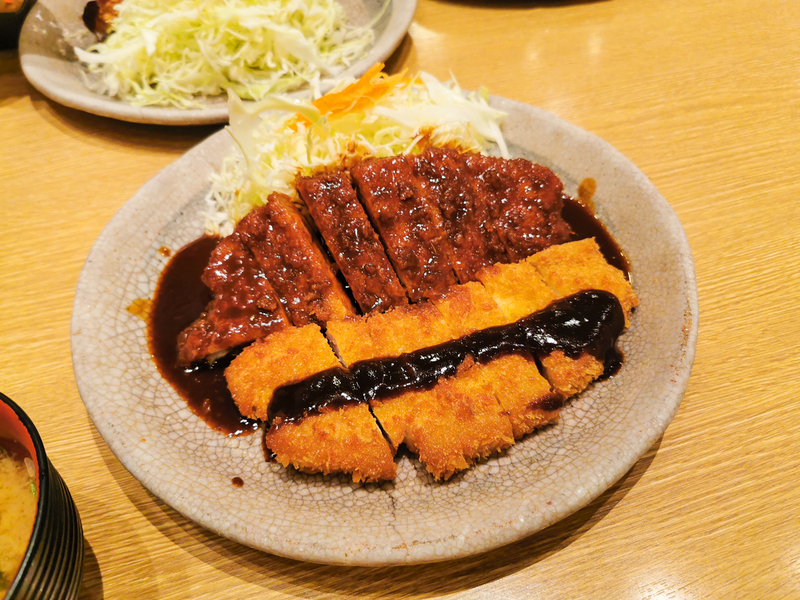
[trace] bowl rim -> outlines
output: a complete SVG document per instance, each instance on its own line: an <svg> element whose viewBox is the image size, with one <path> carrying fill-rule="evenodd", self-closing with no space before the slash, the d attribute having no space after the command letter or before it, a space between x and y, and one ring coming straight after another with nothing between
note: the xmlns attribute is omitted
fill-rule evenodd
<svg viewBox="0 0 800 600"><path fill-rule="evenodd" d="M37 466L37 474L36 478L38 498L36 506L37 510L32 531L30 536L25 554L15 576L6 592L6 598L12 598L29 568L36 550L42 542L43 536L42 532L44 527L44 500L49 497L51 484L49 463L43 442L33 422L24 410L6 395L0 392L0 401L9 407L17 416L30 437L35 453L34 459Z"/></svg>

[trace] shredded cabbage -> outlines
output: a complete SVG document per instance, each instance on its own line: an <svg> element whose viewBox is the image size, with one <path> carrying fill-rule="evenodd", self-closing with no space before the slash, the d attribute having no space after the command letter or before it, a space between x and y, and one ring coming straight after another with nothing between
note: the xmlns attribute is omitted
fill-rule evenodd
<svg viewBox="0 0 800 600"><path fill-rule="evenodd" d="M230 90L242 98L257 100L275 92L288 92L306 84L317 85L320 78L335 77L364 54L374 37L371 27L351 27L347 25L345 11L335 0L123 0L116 6L117 14L111 24L112 31L103 42L92 45L87 51L75 47L76 55L97 78L86 83L95 91L125 100L139 106L158 104L186 108L198 106L197 96L216 96Z"/></svg>
<svg viewBox="0 0 800 600"><path fill-rule="evenodd" d="M245 104L233 93L229 94L230 132L240 152L226 158L219 173L213 175L206 216L206 228L210 234L229 235L237 222L255 207L263 204L270 193L281 192L297 200L294 183L299 175L308 175L326 166L347 166L365 157L382 157L420 152L427 147L450 147L508 157L508 152L500 127L505 114L487 105L488 94L485 90L465 95L454 80L442 83L426 72L410 79L400 75L388 76L380 72L383 65L377 64L357 82L339 84L332 92L313 101L292 99L276 95L254 104Z"/></svg>

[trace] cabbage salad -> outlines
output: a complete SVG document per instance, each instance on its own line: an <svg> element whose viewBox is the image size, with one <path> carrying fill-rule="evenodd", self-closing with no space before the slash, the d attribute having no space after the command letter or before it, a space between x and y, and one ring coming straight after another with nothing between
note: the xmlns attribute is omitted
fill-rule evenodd
<svg viewBox="0 0 800 600"><path fill-rule="evenodd" d="M465 95L455 81L441 82L429 74L421 73L415 77L381 73L382 64L375 64L359 81L341 83L329 93L312 101L273 95L257 103L245 104L235 93L229 93L230 132L240 152L226 158L219 173L213 175L206 216L206 228L209 234L228 236L238 222L253 208L264 204L269 194L276 191L287 194L298 202L294 184L297 177L310 175L324 167L346 167L366 157L382 157L420 152L427 147L447 147L508 157L508 152L500 127L505 114L489 106L487 90Z"/></svg>
<svg viewBox="0 0 800 600"><path fill-rule="evenodd" d="M370 27L349 27L343 7L334 0L122 0L116 7L117 15L110 24L111 32L105 40L86 49L74 48L78 58L96 78L85 82L94 91L122 99L135 106L160 105L187 108L200 106L197 97L221 95L229 90L241 98L259 100L270 94L291 91L306 84L317 85L320 79L335 77L364 54L375 37Z"/></svg>

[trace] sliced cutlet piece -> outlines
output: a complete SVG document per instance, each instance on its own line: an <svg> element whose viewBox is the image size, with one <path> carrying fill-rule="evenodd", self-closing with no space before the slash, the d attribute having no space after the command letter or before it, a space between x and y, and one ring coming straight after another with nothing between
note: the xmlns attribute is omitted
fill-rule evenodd
<svg viewBox="0 0 800 600"><path fill-rule="evenodd" d="M230 236L221 240L212 252L201 279L214 296L203 314L179 334L177 342L179 364L185 366L193 362L205 359L213 360L231 349L264 337L287 326L288 319L275 293L257 262L236 236Z"/></svg>
<svg viewBox="0 0 800 600"><path fill-rule="evenodd" d="M535 429L556 421L563 401L561 396L553 391L549 383L540 373L533 356L518 354L509 354L497 358L476 368L473 377L480 380L489 389L493 391L502 408L507 412L515 439L519 439ZM431 301L442 314L455 337L460 338L477 331L513 322L502 313L482 284L473 282L454 288L442 297Z"/></svg>
<svg viewBox="0 0 800 600"><path fill-rule="evenodd" d="M477 460L485 458L509 447L514 443L513 431L509 419L499 405L491 383L484 375L482 366L467 360L459 368L455 376L441 380L434 388L435 401L426 401L428 397L417 399L414 417L411 421L406 436L407 446L416 453L431 474L440 479L447 479L457 472L466 469Z"/></svg>
<svg viewBox="0 0 800 600"><path fill-rule="evenodd" d="M518 263L494 265L476 274L479 279L511 323L543 309L562 296L545 282L533 263L528 260ZM586 351L577 357L568 357L562 351L558 350L540 358L546 378L555 392L566 398L582 390L603 373L604 367L603 363Z"/></svg>
<svg viewBox="0 0 800 600"><path fill-rule="evenodd" d="M404 442L420 459L435 477L446 479L478 460L513 444L513 433L510 421L470 358L460 365L455 376L440 379L433 388L409 391L389 398L369 401L373 412L395 447ZM382 314L373 315L367 320L372 340L376 347L382 349L382 356L395 357L423 348L430 348L455 338L437 308L428 303L397 308Z"/></svg>
<svg viewBox="0 0 800 600"><path fill-rule="evenodd" d="M442 227L441 218L426 202L417 197L413 183L413 173L410 160L402 155L388 158L366 161L352 168L351 173L355 181L364 207L384 243L389 257L401 282L404 286L409 297L414 302L440 294L457 282L450 262L448 243Z"/></svg>
<svg viewBox="0 0 800 600"><path fill-rule="evenodd" d="M561 215L563 204L563 185L556 175L548 168L523 159L508 160L471 153L465 159L472 174L472 182L476 189L476 193L482 196L491 210L490 221L499 234L506 248L509 262L516 262L551 245L563 243L569 239L571 231Z"/></svg>
<svg viewBox="0 0 800 600"><path fill-rule="evenodd" d="M311 412L290 415L279 411L272 419L265 437L265 443L281 464L309 473L350 473L355 481L376 481L393 479L397 473L393 458L394 452L384 437L366 403L350 403L318 407ZM278 390L317 374L334 369L340 369L341 365L318 326L311 324L300 328L288 328L248 347L226 369L225 376L234 399L243 415L265 420L271 412L270 404Z"/></svg>
<svg viewBox="0 0 800 600"><path fill-rule="evenodd" d="M344 364L348 366L360 361L371 359L381 355L381 350L375 346L370 335L367 319L360 317L345 317L344 319L328 322L326 328L327 337L334 350Z"/></svg>
<svg viewBox="0 0 800 600"><path fill-rule="evenodd" d="M632 287L622 272L607 263L593 237L549 248L528 258L525 262L536 268L546 283L561 297L569 296L581 291L593 289L603 290L615 294L623 309L626 327L630 326L630 315L638 300ZM546 375L553 385L567 395L575 394L583 390L589 383L603 374L604 366L602 360L585 352L575 359L565 356L563 352L556 351L541 360Z"/></svg>
<svg viewBox="0 0 800 600"><path fill-rule="evenodd" d="M255 256L278 295L293 325L298 326L314 323L323 324L329 320L355 314L353 305L320 247L315 242L302 217L292 205L290 199L285 195L272 193L264 206L252 210L237 226L235 231Z"/></svg>
<svg viewBox="0 0 800 600"><path fill-rule="evenodd" d="M559 298L558 294L545 283L537 269L531 263L524 262L505 264L496 264L484 269L477 274L477 279L484 287L502 313L506 316L509 322L514 322L533 313L543 309L551 303Z"/></svg>
<svg viewBox="0 0 800 600"><path fill-rule="evenodd" d="M394 461L394 452L378 427L366 403L337 408L309 417L298 422L284 421L279 415L273 422L265 438L266 445L275 455L278 462L285 466L291 465L302 472L327 474L338 473L349 473L355 482L363 481L372 482L391 480L396 477L396 465Z"/></svg>
<svg viewBox="0 0 800 600"><path fill-rule="evenodd" d="M358 360L365 360L367 353L372 354L371 358L392 358L424 348L438 345L452 339L449 329L436 309L426 302L420 304L397 307L385 313L371 315L364 320L372 349L359 350L351 346L343 355L354 357L357 351L362 353ZM436 402L436 393L432 390L422 390L403 393L387 399L370 400L370 404L376 417L395 449L405 441L409 424L415 417L416 406L417 402L430 403ZM345 343L343 336L333 337L333 343L340 351ZM329 336L337 332L329 330Z"/></svg>
<svg viewBox="0 0 800 600"><path fill-rule="evenodd" d="M275 390L285 385L294 383L326 370L341 366L318 326L314 323L303 327L289 327L247 347L232 361L225 371L225 375L229 390L242 415L252 419L267 420L269 409Z"/></svg>
<svg viewBox="0 0 800 600"><path fill-rule="evenodd" d="M298 180L297 188L320 233L349 286L355 299L365 314L374 310L382 312L393 306L407 304L407 296L392 267L385 250L356 196L348 175L342 171L333 171Z"/></svg>
<svg viewBox="0 0 800 600"><path fill-rule="evenodd" d="M630 283L622 272L607 262L593 237L557 246L554 246L527 259L527 262L534 266L541 275L544 281L562 297L568 296L584 290L593 289L603 290L611 293L617 297L624 311L626 328L630 325L630 314L637 305L638 300Z"/></svg>
<svg viewBox="0 0 800 600"><path fill-rule="evenodd" d="M493 228L484 197L478 194L472 185L464 154L452 149L429 148L420 155L409 157L412 162L419 195L440 212L444 230L452 247L451 260L455 273L462 284L474 280L476 272L486 266L499 262L507 262L507 252L498 234Z"/></svg>

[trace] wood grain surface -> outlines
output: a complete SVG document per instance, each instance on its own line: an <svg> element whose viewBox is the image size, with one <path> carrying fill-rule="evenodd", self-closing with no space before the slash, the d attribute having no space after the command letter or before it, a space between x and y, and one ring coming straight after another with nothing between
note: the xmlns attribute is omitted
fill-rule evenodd
<svg viewBox="0 0 800 600"><path fill-rule="evenodd" d="M287 598L619 598L623 599L800 598L800 226L800 51L800 3L751 0L704 3L693 0L617 0L570 2L421 0L408 35L387 64L391 72L425 70L444 80L452 73L466 90L484 85L494 94L539 106L607 140L640 167L671 204L686 229L695 260L699 290L700 333L693 373L680 411L660 441L614 486L583 510L530 538L476 557L431 565L373 569L318 566L271 556L235 544L195 525L149 494L117 461L88 418L73 379L70 351L70 318L77 277L94 240L120 207L147 180L218 128L171 128L124 123L82 113L48 101L25 82L16 51L0 51L0 389L22 406L37 423L52 461L71 489L85 528L86 566L81 599Z"/></svg>

